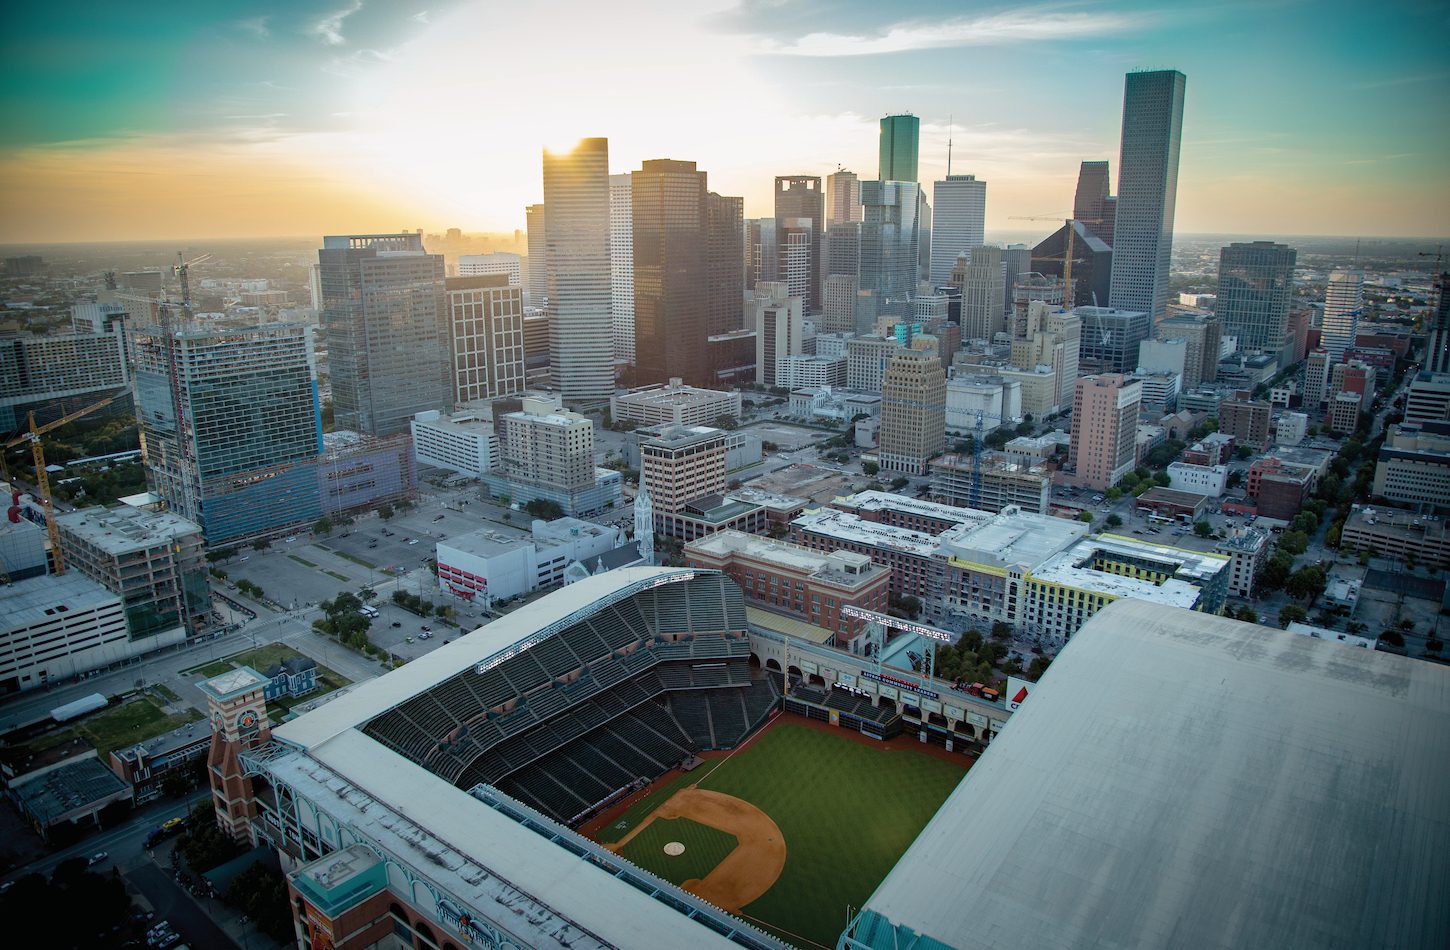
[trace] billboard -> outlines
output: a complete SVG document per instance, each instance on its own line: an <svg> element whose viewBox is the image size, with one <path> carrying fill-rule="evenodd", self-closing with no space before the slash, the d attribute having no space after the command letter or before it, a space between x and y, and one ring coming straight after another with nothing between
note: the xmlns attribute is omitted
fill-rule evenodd
<svg viewBox="0 0 1450 950"><path fill-rule="evenodd" d="M1009 676L1006 690L1004 695L1006 702L1006 708L1010 711L1016 711L1036 685L1028 680Z"/></svg>

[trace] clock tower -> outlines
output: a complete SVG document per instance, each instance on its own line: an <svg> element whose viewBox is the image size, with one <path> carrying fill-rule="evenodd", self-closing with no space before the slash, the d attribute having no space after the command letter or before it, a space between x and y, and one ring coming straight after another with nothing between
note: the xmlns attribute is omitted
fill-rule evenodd
<svg viewBox="0 0 1450 950"><path fill-rule="evenodd" d="M240 759L241 753L264 745L270 739L270 724L267 717L265 691L269 679L251 668L243 666L198 684L208 700L208 711L212 725L212 741L208 761L208 770L219 827L236 841L254 843L249 822L256 814L252 783L244 774Z"/></svg>

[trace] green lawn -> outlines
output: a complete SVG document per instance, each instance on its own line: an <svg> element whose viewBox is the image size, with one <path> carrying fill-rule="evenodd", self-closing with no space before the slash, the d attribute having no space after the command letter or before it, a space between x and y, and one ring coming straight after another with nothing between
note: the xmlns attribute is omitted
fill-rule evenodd
<svg viewBox="0 0 1450 950"><path fill-rule="evenodd" d="M375 569L376 565L360 557L355 556L343 551L333 550L332 552L337 556L370 569Z"/></svg>
<svg viewBox="0 0 1450 950"><path fill-rule="evenodd" d="M172 690L163 684L158 684L151 685L150 689L163 697L167 703L174 704L180 702L180 697Z"/></svg>
<svg viewBox="0 0 1450 950"><path fill-rule="evenodd" d="M284 660L304 656L300 652L280 642L274 642L263 646L227 657L224 662L230 666L249 666L259 672L265 672L266 668L273 664Z"/></svg>
<svg viewBox="0 0 1450 950"><path fill-rule="evenodd" d="M736 848L738 842L734 836L688 819L655 820L628 844L620 853L632 862L676 884L703 877ZM684 845L684 852L674 856L666 854L662 849L669 842L678 842Z"/></svg>
<svg viewBox="0 0 1450 950"><path fill-rule="evenodd" d="M288 558L309 568L317 568L316 564L297 555L289 554Z"/></svg>
<svg viewBox="0 0 1450 950"><path fill-rule="evenodd" d="M344 575L338 573L329 569L324 569L323 572L336 579L345 583L351 583L351 579Z"/></svg>
<svg viewBox="0 0 1450 950"><path fill-rule="evenodd" d="M684 783L740 797L767 812L780 828L787 846L787 861L777 884L742 911L786 940L797 934L821 946L832 947L844 926L847 906L860 908L965 774L966 759L960 765L907 748L877 748L830 733L787 722L776 726L700 780L697 774L681 776Z"/></svg>
<svg viewBox="0 0 1450 950"><path fill-rule="evenodd" d="M204 718L200 712L189 709L180 714L166 715L158 704L149 698L142 698L95 715L77 725L76 731L93 743L103 762L108 760L109 753L116 748L148 739L180 727L184 724Z"/></svg>

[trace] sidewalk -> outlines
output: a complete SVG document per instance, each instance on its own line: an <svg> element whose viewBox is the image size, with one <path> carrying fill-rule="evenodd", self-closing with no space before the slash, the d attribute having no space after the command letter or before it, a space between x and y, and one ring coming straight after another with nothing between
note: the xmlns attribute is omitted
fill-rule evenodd
<svg viewBox="0 0 1450 950"><path fill-rule="evenodd" d="M211 920L244 950L290 950L291 944L284 947L259 930L243 913L218 897L202 896L205 880L194 878L199 884L193 893L183 884L176 884L177 893ZM158 870L174 880L175 871L172 860L176 839L172 838L161 843L151 851L151 860Z"/></svg>

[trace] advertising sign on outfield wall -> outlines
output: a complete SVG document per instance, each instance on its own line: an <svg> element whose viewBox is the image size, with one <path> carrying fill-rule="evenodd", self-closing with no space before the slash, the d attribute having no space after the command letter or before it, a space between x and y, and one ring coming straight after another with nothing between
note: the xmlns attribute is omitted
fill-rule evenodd
<svg viewBox="0 0 1450 950"><path fill-rule="evenodd" d="M1004 696L1008 711L1016 711L1036 685L1027 680L1009 676L1006 690Z"/></svg>

